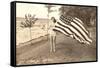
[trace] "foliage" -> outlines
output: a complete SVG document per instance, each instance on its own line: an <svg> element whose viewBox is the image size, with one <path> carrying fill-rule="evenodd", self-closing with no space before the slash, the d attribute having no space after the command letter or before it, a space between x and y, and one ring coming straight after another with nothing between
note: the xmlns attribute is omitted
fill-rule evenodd
<svg viewBox="0 0 100 68"><path fill-rule="evenodd" d="M66 16L71 16L76 17L82 20L87 26L91 26L91 21L90 23L91 19L94 20L96 19L96 7L91 7L77 6L62 6L64 7L60 8L61 14L62 14Z"/></svg>
<svg viewBox="0 0 100 68"><path fill-rule="evenodd" d="M34 25L32 24L36 24L34 23L39 19L35 18L35 15L31 16L33 15L29 14L27 15L25 15L25 22L21 22L21 26L22 28L26 28L26 27L30 28Z"/></svg>
<svg viewBox="0 0 100 68"><path fill-rule="evenodd" d="M21 26L19 27L25 28L29 28L30 30L30 40L32 40L31 28L35 23L38 19L34 17L36 16L34 14L33 16L30 14L26 15L25 16L25 22L21 22ZM32 45L32 42L29 43Z"/></svg>

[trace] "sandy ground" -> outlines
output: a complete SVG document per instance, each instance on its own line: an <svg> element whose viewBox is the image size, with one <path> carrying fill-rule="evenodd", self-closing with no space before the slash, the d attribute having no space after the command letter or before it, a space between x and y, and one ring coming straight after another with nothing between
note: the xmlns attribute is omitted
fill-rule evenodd
<svg viewBox="0 0 100 68"><path fill-rule="evenodd" d="M17 48L17 56L16 54L17 58L17 65L21 65L34 64L39 64L54 63L58 63L69 62L73 62L88 61L95 61L96 59L96 43L94 39L93 42L90 46L89 46L82 44L79 43L75 40L71 38L65 36L65 35L59 33L57 34L56 47L56 52L54 53L50 53L50 48L49 41L46 39L39 42L35 43L31 45L24 46L19 48Z"/></svg>
<svg viewBox="0 0 100 68"><path fill-rule="evenodd" d="M47 25L48 20L45 20L47 21L40 19L42 20L37 21L34 28L32 26L31 31L32 35L32 39L31 43L32 43L30 46L30 32L29 28L25 28L25 29L20 28L20 22L24 20L18 20L17 23L17 39L16 43L17 43L16 53L17 65L22 65L39 64L56 63L72 62L89 61L95 61L96 59L96 32L95 28L92 28L88 29L91 33L91 35L93 42L90 46L86 46L88 45L78 43L77 41L71 38L67 37L64 35L60 33L57 33L56 48L56 52L54 53L50 53L50 49L49 40L47 38L47 31L43 31L43 29L40 29L44 27L43 24L46 25ZM26 42L29 41L28 43ZM45 28L46 30L46 27ZM23 44L20 44L21 43Z"/></svg>

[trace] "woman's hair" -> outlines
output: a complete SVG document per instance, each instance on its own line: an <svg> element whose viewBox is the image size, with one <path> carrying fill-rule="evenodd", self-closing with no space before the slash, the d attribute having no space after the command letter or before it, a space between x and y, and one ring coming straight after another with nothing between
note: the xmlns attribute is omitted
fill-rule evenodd
<svg viewBox="0 0 100 68"><path fill-rule="evenodd" d="M55 17L51 17L51 19L55 24L56 22L56 21Z"/></svg>

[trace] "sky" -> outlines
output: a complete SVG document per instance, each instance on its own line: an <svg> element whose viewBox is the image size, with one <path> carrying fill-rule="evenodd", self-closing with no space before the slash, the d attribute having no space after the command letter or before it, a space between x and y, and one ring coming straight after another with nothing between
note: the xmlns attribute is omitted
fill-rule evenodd
<svg viewBox="0 0 100 68"><path fill-rule="evenodd" d="M36 15L36 17L40 17L47 18L47 13L48 15L47 8L45 8L45 5L41 4L43 5L39 4L35 4L23 3L17 3L16 10L17 12L16 13L17 17L25 17L25 14L29 14Z"/></svg>
<svg viewBox="0 0 100 68"><path fill-rule="evenodd" d="M16 10L16 16L19 17L25 17L25 14L37 15L34 17L39 18L48 18L47 14L48 16L48 10L45 6L44 4L37 4L23 3L17 3ZM55 10L56 10L56 11L49 13L50 18L52 16L53 16L57 18L58 18L59 13L58 8L60 8L60 6L56 5L57 6L50 9Z"/></svg>

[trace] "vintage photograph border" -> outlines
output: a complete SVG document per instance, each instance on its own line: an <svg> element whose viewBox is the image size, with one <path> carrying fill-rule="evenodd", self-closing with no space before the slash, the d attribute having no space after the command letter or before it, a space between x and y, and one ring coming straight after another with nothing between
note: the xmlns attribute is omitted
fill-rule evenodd
<svg viewBox="0 0 100 68"><path fill-rule="evenodd" d="M10 13L11 11L10 15L11 13L10 17L11 15L10 20L11 21L10 26L11 27L10 30L11 30L10 33L10 38L11 36L10 41L10 45L11 43L10 50L11 50L10 53L11 51L10 58L10 65L15 67L26 66L34 66L39 65L37 66L42 65L48 65L61 64L65 64L76 63L80 63L93 62L97 62L98 60L98 6L87 5L83 5L71 4L65 4L51 3L47 3L37 2L33 2L19 1L12 1L10 4L10 11L11 9ZM37 4L44 4L53 5L57 5L70 6L79 6L92 7L96 7L96 60L94 61L85 61L73 62L59 63L52 63L42 64L38 64L24 65L17 65L16 62L16 3L24 3Z"/></svg>

